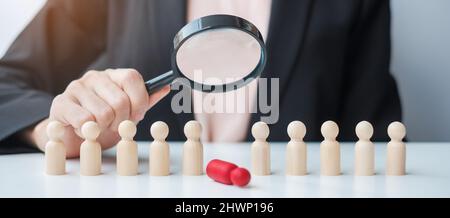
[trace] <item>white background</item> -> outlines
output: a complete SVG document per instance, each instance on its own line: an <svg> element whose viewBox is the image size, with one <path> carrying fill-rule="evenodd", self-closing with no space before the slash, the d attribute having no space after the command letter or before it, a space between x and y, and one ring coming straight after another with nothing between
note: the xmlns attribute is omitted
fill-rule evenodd
<svg viewBox="0 0 450 218"><path fill-rule="evenodd" d="M405 122L408 128L408 136L410 140L419 141L450 141L450 12L450 0L392 0L393 35L393 46L392 71L398 81L403 105ZM41 0L0 0L0 54L4 53L10 44L45 1Z"/></svg>

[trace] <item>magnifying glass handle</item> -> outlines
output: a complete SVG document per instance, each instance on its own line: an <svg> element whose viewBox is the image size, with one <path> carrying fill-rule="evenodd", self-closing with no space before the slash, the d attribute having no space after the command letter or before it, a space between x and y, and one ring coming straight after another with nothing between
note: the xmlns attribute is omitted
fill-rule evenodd
<svg viewBox="0 0 450 218"><path fill-rule="evenodd" d="M165 86L173 82L176 78L175 73L174 75L173 71L169 71L169 72L163 74L145 82L145 85L148 93L151 94L156 92L163 88Z"/></svg>

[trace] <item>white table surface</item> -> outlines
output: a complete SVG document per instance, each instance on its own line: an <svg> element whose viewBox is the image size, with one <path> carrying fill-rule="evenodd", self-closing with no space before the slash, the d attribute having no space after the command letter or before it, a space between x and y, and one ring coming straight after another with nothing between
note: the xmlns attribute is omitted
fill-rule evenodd
<svg viewBox="0 0 450 218"><path fill-rule="evenodd" d="M206 197L222 197L229 198L240 197L259 198L282 197L450 197L450 143L407 143L407 175L398 177L388 177L384 175L385 167L385 157L386 143L376 143L376 171L377 175L368 177L354 177L353 172L354 143L341 143L341 164L343 175L335 177L320 176L319 148L318 143L308 143L308 168L309 174L305 176L285 176L285 143L271 143L272 175L258 177L254 176L249 186L245 188L229 186L214 182L205 175L196 177L181 176L181 163L182 143L171 143L171 175L166 177L151 177L148 173L148 152L149 142L141 142L139 147L140 163L139 176L125 177L117 176L115 170L115 149L104 151L102 175L93 177L79 176L79 159L72 159L67 162L67 175L59 176L49 176L44 173L44 158L43 154L0 155L0 197L185 197L189 198ZM205 144L205 168L208 161L216 158L233 162L249 169L250 165L250 143L240 144Z"/></svg>

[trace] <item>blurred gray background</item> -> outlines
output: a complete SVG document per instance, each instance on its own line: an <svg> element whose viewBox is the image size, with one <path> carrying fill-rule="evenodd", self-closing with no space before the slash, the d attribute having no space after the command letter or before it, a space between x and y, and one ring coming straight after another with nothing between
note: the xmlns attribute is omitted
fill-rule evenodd
<svg viewBox="0 0 450 218"><path fill-rule="evenodd" d="M392 18L392 33L393 45L391 70L398 82L404 111L404 121L408 130L408 136L411 141L450 141L450 0L391 0ZM14 0L14 1L0 1L0 56L4 54L5 50L45 2L45 0Z"/></svg>
<svg viewBox="0 0 450 218"><path fill-rule="evenodd" d="M409 139L415 141L450 141L450 0L391 0L393 49L391 70L399 84L405 122L407 126Z"/></svg>

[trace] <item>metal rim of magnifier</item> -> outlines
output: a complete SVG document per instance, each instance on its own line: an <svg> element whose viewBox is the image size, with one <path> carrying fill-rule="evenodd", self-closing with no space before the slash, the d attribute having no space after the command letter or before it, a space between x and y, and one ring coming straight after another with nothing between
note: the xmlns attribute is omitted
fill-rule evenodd
<svg viewBox="0 0 450 218"><path fill-rule="evenodd" d="M234 90L243 87L259 76L265 68L266 62L266 50L263 38L258 29L250 22L242 18L230 15L212 15L200 18L191 22L182 28L176 35L174 39L174 49L171 62L172 66L172 69L176 75L186 78L194 89L201 88L199 91L206 92L224 92ZM184 42L195 35L208 30L220 29L223 28L231 28L246 32L259 42L261 50L260 59L256 67L247 76L240 80L226 84L216 85L207 85L198 83L183 75L178 67L176 59L176 54ZM222 89L215 89L221 86Z"/></svg>

